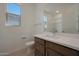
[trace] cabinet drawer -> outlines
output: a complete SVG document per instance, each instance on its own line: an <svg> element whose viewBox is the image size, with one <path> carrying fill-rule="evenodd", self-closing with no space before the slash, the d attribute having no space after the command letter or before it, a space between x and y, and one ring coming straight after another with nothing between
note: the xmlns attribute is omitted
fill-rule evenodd
<svg viewBox="0 0 79 59"><path fill-rule="evenodd" d="M56 51L63 55L68 56L72 56L75 55L73 56L77 55L75 56L79 55L79 52L70 48L57 44L52 42L46 41L46 47Z"/></svg>
<svg viewBox="0 0 79 59"><path fill-rule="evenodd" d="M35 42L39 43L40 44L44 45L45 41L42 39L35 37Z"/></svg>
<svg viewBox="0 0 79 59"><path fill-rule="evenodd" d="M46 56L60 56L62 55L57 52L48 48L46 50Z"/></svg>
<svg viewBox="0 0 79 59"><path fill-rule="evenodd" d="M39 51L43 56L44 54L44 46L39 44L39 43L36 42L35 45L35 49Z"/></svg>

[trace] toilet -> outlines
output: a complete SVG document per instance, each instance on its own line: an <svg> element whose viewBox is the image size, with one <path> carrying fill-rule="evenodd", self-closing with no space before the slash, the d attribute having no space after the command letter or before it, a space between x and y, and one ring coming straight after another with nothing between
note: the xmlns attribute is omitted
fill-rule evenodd
<svg viewBox="0 0 79 59"><path fill-rule="evenodd" d="M25 50L28 55L33 54L34 56L34 52L32 51L34 51L33 46L34 48L34 41L29 41L31 42L26 42L25 45L26 45L26 49Z"/></svg>
<svg viewBox="0 0 79 59"><path fill-rule="evenodd" d="M34 41L30 41L25 43L27 51L28 50L29 50L34 47Z"/></svg>

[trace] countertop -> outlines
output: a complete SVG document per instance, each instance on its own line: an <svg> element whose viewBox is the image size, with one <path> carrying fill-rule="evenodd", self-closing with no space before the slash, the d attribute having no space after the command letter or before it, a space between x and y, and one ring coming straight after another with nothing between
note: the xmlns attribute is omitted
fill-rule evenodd
<svg viewBox="0 0 79 59"><path fill-rule="evenodd" d="M41 38L45 40L59 44L65 46L79 51L79 34L75 34L63 33L53 33L55 34L48 32L44 33L35 35L35 37Z"/></svg>

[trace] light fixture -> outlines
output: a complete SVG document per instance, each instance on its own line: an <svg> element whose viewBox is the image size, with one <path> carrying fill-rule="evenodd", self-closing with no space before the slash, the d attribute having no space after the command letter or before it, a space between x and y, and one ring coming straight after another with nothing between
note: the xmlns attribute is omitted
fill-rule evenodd
<svg viewBox="0 0 79 59"><path fill-rule="evenodd" d="M57 15L59 12L59 10L56 10Z"/></svg>

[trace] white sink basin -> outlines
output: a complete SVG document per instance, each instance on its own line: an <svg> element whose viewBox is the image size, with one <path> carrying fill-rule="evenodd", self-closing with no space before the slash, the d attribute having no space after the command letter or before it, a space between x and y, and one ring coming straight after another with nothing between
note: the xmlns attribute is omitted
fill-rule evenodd
<svg viewBox="0 0 79 59"><path fill-rule="evenodd" d="M54 34L50 32L45 32L47 33L42 34L43 36L48 37L53 37L54 35Z"/></svg>

